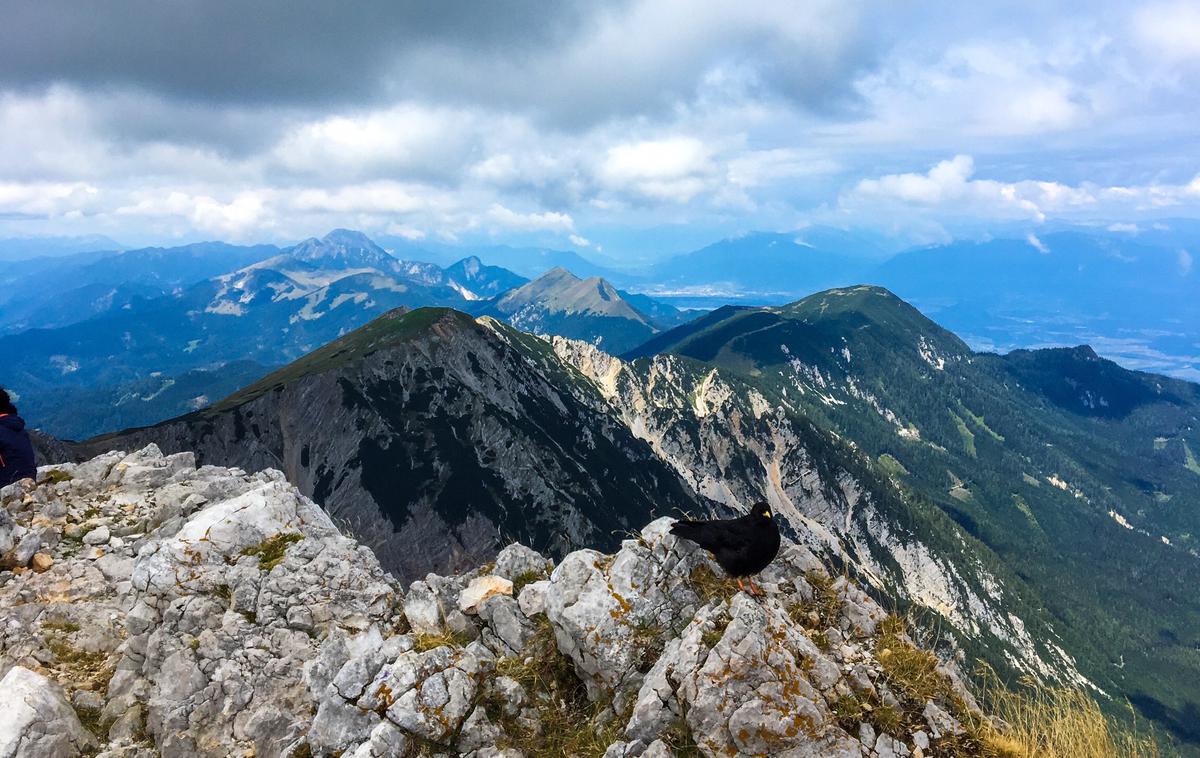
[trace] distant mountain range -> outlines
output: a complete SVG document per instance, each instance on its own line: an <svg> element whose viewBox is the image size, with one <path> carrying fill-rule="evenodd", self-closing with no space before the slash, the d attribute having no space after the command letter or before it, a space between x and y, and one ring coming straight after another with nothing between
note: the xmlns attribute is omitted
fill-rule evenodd
<svg viewBox="0 0 1200 758"><path fill-rule="evenodd" d="M1121 368L1086 347L980 354L884 288L860 286L829 290L777 308L725 308L657 336L630 361L613 357L586 341L531 336L491 318L429 308L387 314L205 410L152 427L90 441L88 451L156 442L168 450L194 449L203 461L252 469L278 467L405 577L485 557L511 535L557 554L577 544L612 545L626 525L676 508L717 515L765 498L793 534L805 534L812 547L935 627L968 666L981 658L1008 675L1026 674L1092 688L1117 712L1125 699L1179 740L1200 745L1195 586L1200 582L1200 464L1200 386ZM554 272L547 300L582 288L586 282ZM616 310L626 307L593 282L582 301Z"/></svg>
<svg viewBox="0 0 1200 758"><path fill-rule="evenodd" d="M87 235L83 236L55 236L0 238L0 261L21 261L44 257L54 257L99 251L118 251L126 248L121 243L102 235Z"/></svg>
<svg viewBox="0 0 1200 758"><path fill-rule="evenodd" d="M59 434L91 434L118 423L140 424L152 419L127 400L118 416L105 412L103 421L78 413L78 423L60 426L66 414L56 411L79 389L115 398L155 396L154 411L185 412L201 397L219 395L230 387L225 380L187 399L177 395L232 360L268 369L293 359L397 306L441 305L495 317L526 329L584 339L617 354L626 353L701 312L679 308L783 303L824 287L864 282L886 285L979 349L1006 350L1083 342L1129 366L1200 380L1200 302L1191 251L1200 240L1200 226L1171 222L1135 230L1073 229L927 247L896 254L885 238L818 225L785 234L752 232L634 271L616 271L569 251L498 246L472 248L386 238L390 251L360 233L342 230L283 249L268 245L244 247L217 242L119 252L85 252L23 261L0 272L0 346L15 358L0 370L0 382L11 383ZM173 390L157 395L149 386L174 381Z"/></svg>
<svg viewBox="0 0 1200 758"><path fill-rule="evenodd" d="M956 243L911 251L890 259L865 279L888 287L979 347L1003 350L1087 341L1128 366L1161 371L1200 381L1200 273L1182 239L1171 245L1158 229L1156 235L1067 231L1022 238Z"/></svg>
<svg viewBox="0 0 1200 758"><path fill-rule="evenodd" d="M516 322L529 329L566 334L622 351L685 319L686 314L648 298L619 293L599 278L584 285L565 271L533 283L510 271L468 256L445 268L429 262L399 260L361 233L338 229L320 239L310 239L283 250L271 246L239 247L215 242L170 249L146 249L117 254L87 254L35 262L5 274L7 301L0 310L0 322L12 332L0 338L0 352L11 357L0 370L0 382L22 395L24 408L49 432L70 438L161 420L219 397L397 307L448 306ZM650 316L627 303L633 297Z"/></svg>
<svg viewBox="0 0 1200 758"><path fill-rule="evenodd" d="M0 334L36 328L52 328L82 321L93 316L130 307L139 300L149 300L175 294L208 278L249 265L279 252L275 246L263 245L244 247L211 241L174 248L146 248L117 253L80 253L11 264L0 275Z"/></svg>

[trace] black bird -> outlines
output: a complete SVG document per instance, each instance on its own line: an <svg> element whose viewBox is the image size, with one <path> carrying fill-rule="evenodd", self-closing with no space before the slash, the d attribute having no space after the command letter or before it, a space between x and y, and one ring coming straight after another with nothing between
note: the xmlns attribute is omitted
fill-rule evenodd
<svg viewBox="0 0 1200 758"><path fill-rule="evenodd" d="M754 505L748 514L739 518L708 521L679 520L671 527L671 533L695 543L712 553L715 559L728 575L737 578L739 589L745 590L741 577L750 577L751 593L757 595L758 591L751 577L766 568L777 555L780 545L780 533L767 502L759 502Z"/></svg>

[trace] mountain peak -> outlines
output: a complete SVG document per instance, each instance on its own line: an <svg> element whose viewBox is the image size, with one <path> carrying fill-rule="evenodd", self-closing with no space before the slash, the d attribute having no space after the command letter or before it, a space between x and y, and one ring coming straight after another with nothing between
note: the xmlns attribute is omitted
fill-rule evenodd
<svg viewBox="0 0 1200 758"><path fill-rule="evenodd" d="M601 277L581 279L564 268L556 267L534 280L502 297L499 304L502 310L510 311L520 307L536 304L550 312L580 313L629 319L649 324L646 317L629 304L611 284Z"/></svg>
<svg viewBox="0 0 1200 758"><path fill-rule="evenodd" d="M556 266L535 279L535 282L557 283L564 282L569 282L573 283L582 280L564 267Z"/></svg>
<svg viewBox="0 0 1200 758"><path fill-rule="evenodd" d="M328 244L348 245L352 245L364 247L379 247L364 233L359 231L342 228L333 229L323 237L322 241Z"/></svg>
<svg viewBox="0 0 1200 758"><path fill-rule="evenodd" d="M335 229L320 239L310 238L294 246L288 253L292 259L324 266L333 265L340 268L389 268L395 259L363 233L345 229Z"/></svg>
<svg viewBox="0 0 1200 758"><path fill-rule="evenodd" d="M432 331L443 333L473 326L476 322L465 313L444 307L425 307L412 310L402 306L387 312L363 326L285 366L252 385L212 406L211 411L218 411L240 405L279 387L287 385L307 376L315 375L362 358L376 351Z"/></svg>

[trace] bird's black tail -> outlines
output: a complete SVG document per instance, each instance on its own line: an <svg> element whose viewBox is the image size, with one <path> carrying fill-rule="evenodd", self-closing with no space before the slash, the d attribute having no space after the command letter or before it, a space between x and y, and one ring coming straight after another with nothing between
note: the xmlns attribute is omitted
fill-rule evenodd
<svg viewBox="0 0 1200 758"><path fill-rule="evenodd" d="M678 520L672 526L670 532L676 536L696 542L697 541L701 530L701 526L698 522L686 520Z"/></svg>

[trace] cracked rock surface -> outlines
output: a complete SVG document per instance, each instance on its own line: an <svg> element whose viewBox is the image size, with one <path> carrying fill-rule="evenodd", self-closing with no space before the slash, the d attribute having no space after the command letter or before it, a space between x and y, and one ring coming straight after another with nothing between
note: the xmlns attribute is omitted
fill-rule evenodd
<svg viewBox="0 0 1200 758"><path fill-rule="evenodd" d="M9 556L25 541L35 543L25 565L12 560L0 573L0 758L35 756L344 756L463 755L475 758L552 755L639 756L931 756L970 737L964 723L969 695L952 684L917 702L887 662L915 647L872 599L846 578L834 579L807 548L787 543L774 564L758 578L764 598L738 592L703 551L668 534L671 519L656 519L612 554L580 549L555 565L525 546L510 545L491 564L457 576L429 575L403 588L383 570L372 551L340 533L324 512L272 470L256 474L196 464L189 452L165 456L153 445L131 454L112 452L82 463L42 468L38 479L0 489L0 545Z"/></svg>

